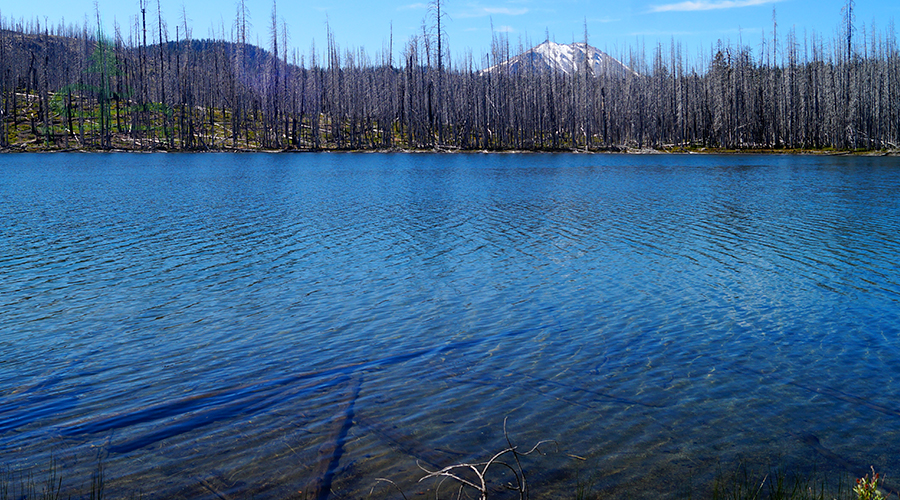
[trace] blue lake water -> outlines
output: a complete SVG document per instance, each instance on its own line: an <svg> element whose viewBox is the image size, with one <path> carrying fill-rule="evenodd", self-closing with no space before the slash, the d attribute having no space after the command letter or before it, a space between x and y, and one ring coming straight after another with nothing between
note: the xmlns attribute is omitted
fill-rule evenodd
<svg viewBox="0 0 900 500"><path fill-rule="evenodd" d="M376 478L389 478L409 495L433 490L438 481L416 482L427 468L484 460L505 447L504 418L511 442L526 449L544 438L556 441L523 461L533 498L572 496L579 483L616 498L703 497L716 475L742 464L830 474L861 474L870 467L900 475L900 160L894 158L743 156L328 154L26 154L0 156L0 462L10 471L42 478L51 463L62 472L66 488L81 488L101 461L109 496L141 491L146 498L308 497L325 483L335 498L400 498L396 490Z"/></svg>

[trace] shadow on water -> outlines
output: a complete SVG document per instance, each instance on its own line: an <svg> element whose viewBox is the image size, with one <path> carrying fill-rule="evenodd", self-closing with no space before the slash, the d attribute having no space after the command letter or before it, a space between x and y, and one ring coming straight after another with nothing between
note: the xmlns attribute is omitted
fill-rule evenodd
<svg viewBox="0 0 900 500"><path fill-rule="evenodd" d="M0 359L0 450L22 465L56 448L73 455L100 452L124 468L128 481L165 485L181 473L195 482L165 490L173 495L280 495L274 481L301 485L318 499L333 490L362 492L360 477L417 472L415 461L438 468L483 454L500 441L490 424L512 413L532 433L585 445L586 455L608 474L602 487L625 489L645 472L664 479L723 460L788 457L792 464L820 458L837 469L859 476L875 454L863 449L870 434L896 447L896 382L881 377L896 371L897 228L897 169L819 169L815 160L747 159L703 158L660 157L655 166L631 157L493 157L459 168L399 156L419 169L400 168L387 156L369 156L371 164L348 154L324 169L316 161L278 170L277 183L267 183L259 171L235 163L226 177L203 156L201 172L180 164L164 175L164 189L137 166L129 180L98 167L72 197L69 182L54 186L37 174L30 182L47 190L17 188L6 195L22 222L10 229L29 251L0 263L0 274L15 286L1 325L19 333L0 340L6 356ZM94 375L63 368L43 374L43 356L61 361L86 357L105 372ZM249 484L269 473L267 459L287 470L264 485ZM568 477L571 467L552 463L545 477ZM528 168L531 160L553 164Z"/></svg>
<svg viewBox="0 0 900 500"><path fill-rule="evenodd" d="M526 331L513 331L478 339L470 339L396 355L246 384L230 389L209 392L115 414L92 418L60 426L59 434L70 437L97 434L159 421L158 428L107 447L109 453L124 454L144 448L160 441L240 415L257 413L274 404L304 396L326 388L333 402L332 415L325 424L326 436L317 449L316 460L306 492L318 499L327 499L345 452L346 439L351 428L355 425L388 447L438 469L459 460L467 453L431 447L392 426L387 426L359 411L356 406L365 373L416 359L450 354L500 339L522 335ZM508 369L500 373L475 376L439 368L439 372L450 382L508 389L514 387L573 406L596 410L598 406L612 404L653 409L665 408L668 404L658 401L644 401L635 396L621 396L596 388L591 388ZM737 362L721 368L756 377L768 385L781 383L809 392L879 412L892 417L900 417L900 411L826 386L781 379L774 374L745 367ZM824 446L816 435L798 431L793 437L810 448L816 455L837 468L858 477L864 475L868 470ZM63 400L74 406L75 401L68 398L55 401L37 398L35 402L23 401L24 409L7 402L0 424L12 429L22 415L31 415L33 419L54 411ZM205 488L221 497L225 495L207 478L195 479ZM587 398L572 397L581 394Z"/></svg>
<svg viewBox="0 0 900 500"><path fill-rule="evenodd" d="M324 500L328 498L332 490L333 481L341 459L344 454L344 447L349 431L353 424L355 406L362 382L362 375L358 374L348 380L344 389L345 395L338 399L337 405L339 410L332 418L329 426L332 430L317 451L318 463L315 467L312 476L313 478L307 490L315 500Z"/></svg>
<svg viewBox="0 0 900 500"><path fill-rule="evenodd" d="M367 370L378 369L423 357L439 355L523 333L519 331L480 338L458 341L444 346L422 349L368 361L363 361L330 368L250 383L233 388L203 393L114 414L88 418L60 426L58 430L61 435L70 437L102 433L143 424L167 420L164 427L126 442L110 446L109 451L115 453L126 453L145 447L162 440L238 415L258 411L272 404L307 394L315 390L342 384L350 377L360 376ZM34 405L19 412L34 411ZM310 381L300 385L295 384Z"/></svg>

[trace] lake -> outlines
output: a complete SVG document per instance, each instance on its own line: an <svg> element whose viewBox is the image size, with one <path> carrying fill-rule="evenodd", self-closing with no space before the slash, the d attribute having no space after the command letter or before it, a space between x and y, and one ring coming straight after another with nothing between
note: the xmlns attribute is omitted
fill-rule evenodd
<svg viewBox="0 0 900 500"><path fill-rule="evenodd" d="M64 479L64 489L83 490L101 463L107 497L142 493L145 498L398 498L435 490L438 480L418 481L428 469L486 460L512 443L524 452L543 439L542 452L521 458L533 498L573 497L579 486L616 498L704 497L715 479L744 465L764 474L772 468L834 476L877 470L900 475L900 159L880 157L531 154L321 154L0 154L0 461L13 477L44 478L51 467ZM509 478L497 467L487 479Z"/></svg>

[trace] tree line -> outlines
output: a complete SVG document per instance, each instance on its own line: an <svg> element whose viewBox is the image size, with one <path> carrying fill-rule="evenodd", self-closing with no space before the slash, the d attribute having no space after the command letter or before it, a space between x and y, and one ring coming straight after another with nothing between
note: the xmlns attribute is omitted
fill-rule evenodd
<svg viewBox="0 0 900 500"><path fill-rule="evenodd" d="M329 28L322 53L314 46L305 52L289 47L286 26L273 3L267 50L248 43L249 13L240 1L234 23L205 39L194 39L186 21L171 29L158 11L149 13L144 0L130 27L116 26L111 37L103 33L100 20L73 25L5 20L0 14L0 149L256 150L261 149L318 149L613 150L624 148L734 148L895 149L900 141L900 59L893 22L884 30L855 28L852 0L844 8L842 21L832 36L778 32L774 9L772 31L756 51L740 43L718 43L705 52L690 55L679 42L630 48L616 57L635 71L593 74L588 64L574 74L495 66L528 49L520 43L515 48L506 36L495 33L490 54L451 57L442 28L442 0L433 0L420 34L404 41L397 61L392 41L373 57L363 49L341 50Z"/></svg>

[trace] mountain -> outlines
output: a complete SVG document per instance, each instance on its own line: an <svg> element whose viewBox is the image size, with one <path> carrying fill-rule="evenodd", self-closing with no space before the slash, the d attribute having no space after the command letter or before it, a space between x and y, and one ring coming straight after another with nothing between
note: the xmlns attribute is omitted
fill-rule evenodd
<svg viewBox="0 0 900 500"><path fill-rule="evenodd" d="M504 62L486 69L483 73L495 72L508 68L511 73L533 71L539 73L549 71L569 75L584 70L586 59L590 70L594 76L608 75L613 76L624 76L628 74L638 74L624 64L602 51L584 43L560 44L548 40L533 48Z"/></svg>
<svg viewBox="0 0 900 500"><path fill-rule="evenodd" d="M92 74L95 78L99 72L95 64L99 61L98 44L92 33L84 38L77 38L83 33L74 33L70 35L58 35L26 33L2 29L0 33L0 65L12 75L19 75L18 85L28 88L38 88L39 80L44 79L50 92L74 83L82 75ZM265 94L269 85L267 72L275 63L275 58L270 51L253 45L225 41L201 39L186 41L168 41L163 45L151 44L144 48L146 60L157 62L164 57L170 71L189 65L193 71L203 74L234 74L244 86L260 95ZM135 78L134 74L123 74L126 61L132 62L131 68L138 68L141 60L141 49L137 46L129 46L107 39L104 46L110 66L121 66L116 69L110 68L113 76L118 76L125 80ZM278 62L282 75L287 67L288 76L303 70L294 65ZM243 68L237 69L238 60L243 62ZM32 75L28 79L22 75Z"/></svg>

